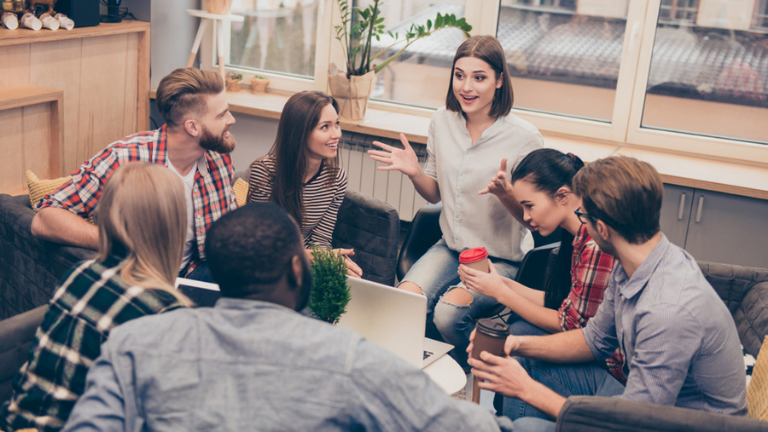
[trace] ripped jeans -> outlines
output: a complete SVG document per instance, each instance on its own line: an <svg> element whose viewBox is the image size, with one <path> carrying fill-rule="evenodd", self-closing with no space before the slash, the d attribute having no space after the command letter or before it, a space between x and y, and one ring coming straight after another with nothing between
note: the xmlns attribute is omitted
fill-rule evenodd
<svg viewBox="0 0 768 432"><path fill-rule="evenodd" d="M447 247L442 238L426 252L411 268L401 282L410 282L419 286L427 299L427 337L436 338L435 329L444 341L456 347L450 354L464 369L468 369L466 348L477 317L499 304L496 300L467 289L472 296L472 302L468 305L459 305L448 303L443 299L444 295L452 289L466 289L458 277L459 253ZM500 275L513 279L517 273L519 263L505 260L499 258L489 257Z"/></svg>

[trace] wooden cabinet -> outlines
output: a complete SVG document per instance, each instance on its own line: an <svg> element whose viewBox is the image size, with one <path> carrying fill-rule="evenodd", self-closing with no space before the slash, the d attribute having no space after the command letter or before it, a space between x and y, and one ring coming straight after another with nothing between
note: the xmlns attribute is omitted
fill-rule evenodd
<svg viewBox="0 0 768 432"><path fill-rule="evenodd" d="M661 216L661 228L670 241L684 248L698 260L764 268L768 267L768 201L706 190L666 184Z"/></svg>
<svg viewBox="0 0 768 432"><path fill-rule="evenodd" d="M21 194L25 189L24 171L30 169L43 176L64 174L70 172L116 139L148 128L149 108L149 22L126 21L118 24L103 23L98 26L56 31L19 29L15 30L0 29L0 93L37 86L63 91L63 101L61 109L63 133L58 158L49 154L52 148L46 144L57 131L51 127L53 104L37 104L33 106L22 106L0 111L0 192Z"/></svg>

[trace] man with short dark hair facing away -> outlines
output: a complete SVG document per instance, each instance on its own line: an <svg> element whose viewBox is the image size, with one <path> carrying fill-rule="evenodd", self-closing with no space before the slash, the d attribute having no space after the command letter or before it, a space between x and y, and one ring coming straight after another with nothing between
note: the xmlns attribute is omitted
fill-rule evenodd
<svg viewBox="0 0 768 432"><path fill-rule="evenodd" d="M214 307L171 312L158 319L140 319L114 329L88 375L86 389L64 430L134 431L139 430L168 431L188 430L267 431L489 431L510 430L511 422L471 402L454 400L423 372L351 331L296 313L308 304L311 288L311 274L298 227L283 209L274 203L251 203L218 219L207 233L206 250L212 277L218 282L222 296Z"/></svg>
<svg viewBox="0 0 768 432"><path fill-rule="evenodd" d="M546 336L509 336L504 347L509 357L499 357L483 352L480 360L471 359L470 363L481 387L504 395L503 413L514 420L515 430L555 431L555 420L569 395L615 396L626 399L736 415L746 415L746 389L743 358L736 327L728 309L704 277L694 258L685 251L669 242L660 230L659 221L664 186L657 171L649 164L629 157L617 156L599 160L585 166L574 178L574 191L582 200L582 207L575 211L601 249L617 258L617 263L610 277L603 301L596 314L584 328ZM611 356L619 347L625 356L624 373L627 378L625 387L597 363Z"/></svg>

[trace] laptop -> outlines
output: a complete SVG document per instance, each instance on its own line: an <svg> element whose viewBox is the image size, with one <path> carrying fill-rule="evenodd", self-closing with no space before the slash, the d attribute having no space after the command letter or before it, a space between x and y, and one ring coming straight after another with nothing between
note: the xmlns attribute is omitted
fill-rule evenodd
<svg viewBox="0 0 768 432"><path fill-rule="evenodd" d="M430 339L425 337L427 297L359 278L348 277L351 299L337 326L350 329L391 352L416 367L425 368L453 349L452 345Z"/></svg>
<svg viewBox="0 0 768 432"><path fill-rule="evenodd" d="M453 349L452 345L430 339L424 337L426 322L426 297L362 279L348 277L351 297L344 314L337 326L348 328L393 353L416 367L425 368ZM182 278L176 278L176 287L199 306L212 307L221 295L217 284Z"/></svg>
<svg viewBox="0 0 768 432"><path fill-rule="evenodd" d="M221 296L219 286L216 284L178 277L175 282L176 288L192 300L198 307L212 307Z"/></svg>

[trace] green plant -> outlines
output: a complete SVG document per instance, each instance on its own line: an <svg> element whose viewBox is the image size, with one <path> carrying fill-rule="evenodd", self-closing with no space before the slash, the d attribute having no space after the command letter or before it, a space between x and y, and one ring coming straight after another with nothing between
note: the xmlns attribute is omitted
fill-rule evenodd
<svg viewBox="0 0 768 432"><path fill-rule="evenodd" d="M399 35L385 30L384 17L380 16L380 0L374 0L373 4L363 9L350 6L348 0L336 0L339 8L342 24L335 26L336 38L340 42L345 53L346 61L347 76L363 75L373 69L377 74L393 60L398 57L414 42L439 30L447 28L457 28L463 31L466 36L470 38L471 25L467 24L465 18L457 19L454 14L437 14L434 20L430 19L423 25L412 24L404 35L404 39L400 39ZM396 41L371 58L372 41L374 37L379 42L383 33L388 35ZM406 43L400 50L377 65L372 65L373 61L391 48L402 43ZM354 17L356 22L350 27Z"/></svg>
<svg viewBox="0 0 768 432"><path fill-rule="evenodd" d="M267 79L263 76L258 75L254 75L253 78L256 79L263 79L261 80Z"/></svg>
<svg viewBox="0 0 768 432"><path fill-rule="evenodd" d="M349 288L347 282L347 267L343 256L331 250L313 247L311 252L313 257L312 269L313 285L309 306L310 309L317 318L335 325L345 311L350 298Z"/></svg>
<svg viewBox="0 0 768 432"><path fill-rule="evenodd" d="M229 78L229 79L234 81L238 80L242 80L243 76L241 73L231 73L226 76Z"/></svg>

